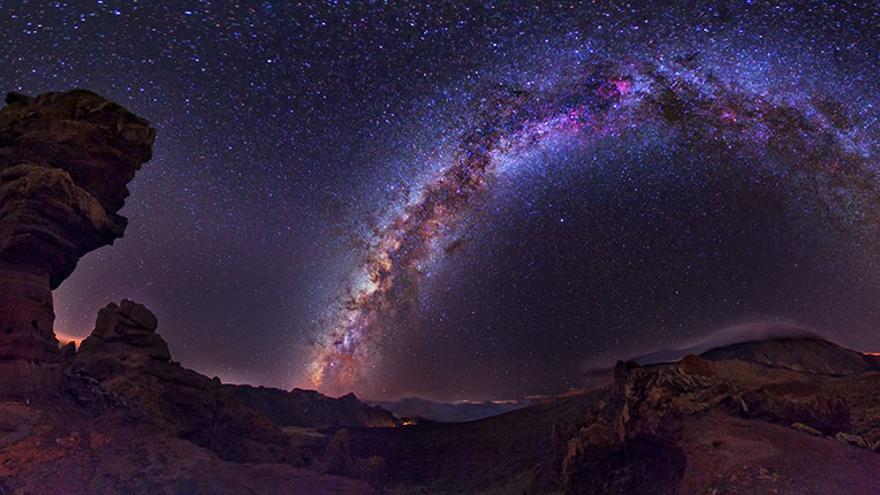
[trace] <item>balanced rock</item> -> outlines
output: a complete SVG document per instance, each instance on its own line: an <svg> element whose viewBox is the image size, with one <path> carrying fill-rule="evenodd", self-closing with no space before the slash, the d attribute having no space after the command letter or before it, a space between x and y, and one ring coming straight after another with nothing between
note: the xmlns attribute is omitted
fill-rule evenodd
<svg viewBox="0 0 880 495"><path fill-rule="evenodd" d="M150 159L155 132L147 122L114 103L88 91L75 90L63 93L49 93L33 98L14 92L6 97L7 106L0 111L0 395L29 395L45 388L55 377L60 354L52 327L54 320L51 291L67 278L83 255L122 236L127 219L117 214L128 194L127 185L144 162Z"/></svg>
<svg viewBox="0 0 880 495"><path fill-rule="evenodd" d="M166 342L156 333L158 321L154 314L144 306L124 298L119 304L112 303L99 311L94 331L82 343L76 358L77 367L88 371L90 375L101 379L115 372L118 367L140 368L152 361L167 362L172 359Z"/></svg>

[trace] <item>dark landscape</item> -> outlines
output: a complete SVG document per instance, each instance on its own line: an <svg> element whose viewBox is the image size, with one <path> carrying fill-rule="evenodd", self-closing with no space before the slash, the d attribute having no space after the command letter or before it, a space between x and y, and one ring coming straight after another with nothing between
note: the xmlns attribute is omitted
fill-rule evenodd
<svg viewBox="0 0 880 495"><path fill-rule="evenodd" d="M212 17L224 8L142 8L98 1L96 11L73 16L86 41L125 34L110 16L132 20L132 33L173 28L175 45L213 47L196 55L171 56L157 65L149 48L135 43L105 53L146 49L135 65L177 70L168 60L203 64L160 97L130 86L102 85L98 70L80 80L67 74L51 91L24 91L40 84L14 84L0 74L0 83L10 83L0 117L0 494L880 494L880 172L876 74L878 13L862 5L703 6L696 12L556 4L544 13L539 6L308 5L263 2ZM563 67L542 65L553 57L546 51L519 59L516 49L495 46L490 53L535 67L470 72L475 79L430 100L416 67L444 66L427 85L434 91L471 62L488 64L476 43L501 19L497 45L536 36L554 55L578 61ZM254 42L262 64L288 64L242 93L229 90L253 73L221 69L201 79L215 61L250 66L254 53L228 53L201 39L202 28L241 49L267 33L276 43ZM804 59L766 71L740 35L752 27L767 35L760 56L801 53ZM48 25L27 20L46 9L9 8L7 23L35 36ZM18 37L8 47L20 53L10 73L27 80L25 47ZM192 88L225 88L209 113ZM729 67L735 56L687 50L703 43L748 54ZM386 164L422 147L414 172ZM655 46L667 26L687 31L673 46ZM567 42L553 46L542 30L569 26ZM399 115L422 115L381 141ZM81 329L82 315L98 298L113 293ZM371 104L384 102L381 119L368 120ZM313 68L313 54L341 65ZM371 172L394 178L372 187ZM62 1L49 7L67 16L71 7ZM595 47L582 33L593 32L606 48ZM416 42L405 31L425 23ZM310 73L295 89L290 74ZM109 16L89 32L92 17ZM279 108L255 106L266 97Z"/></svg>

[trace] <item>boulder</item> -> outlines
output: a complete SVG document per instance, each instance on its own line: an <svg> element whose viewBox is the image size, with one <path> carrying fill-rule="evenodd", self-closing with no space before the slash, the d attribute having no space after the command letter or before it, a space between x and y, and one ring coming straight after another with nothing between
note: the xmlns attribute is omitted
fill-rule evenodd
<svg viewBox="0 0 880 495"><path fill-rule="evenodd" d="M790 427L795 430L804 433L816 436L822 436L821 432L809 426L799 422L796 422L790 425Z"/></svg>
<svg viewBox="0 0 880 495"><path fill-rule="evenodd" d="M93 332L82 342L75 361L76 367L99 379L105 378L119 371L120 367L135 368L144 367L149 361L167 362L172 359L166 342L156 332L158 321L154 314L143 305L124 299L118 304L112 303L100 310Z"/></svg>
<svg viewBox="0 0 880 495"><path fill-rule="evenodd" d="M863 437L858 435L843 432L839 432L835 435L835 439L841 442L845 443L861 448L869 450L873 450L873 446L868 443Z"/></svg>

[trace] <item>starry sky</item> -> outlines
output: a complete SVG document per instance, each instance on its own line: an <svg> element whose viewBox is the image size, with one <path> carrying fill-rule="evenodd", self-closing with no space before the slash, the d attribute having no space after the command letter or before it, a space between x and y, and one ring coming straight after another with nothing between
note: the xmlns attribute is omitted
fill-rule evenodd
<svg viewBox="0 0 880 495"><path fill-rule="evenodd" d="M284 2L0 1L0 88L33 94L82 86L115 100L153 122L158 132L153 160L135 178L124 213L131 221L124 238L83 258L75 273L55 292L58 333L87 336L100 306L127 296L153 308L174 357L186 366L227 381L355 393L376 400L415 394L442 400L508 398L559 392L583 385L585 371L596 363L684 344L734 324L757 321L786 321L809 327L855 349L880 350L877 301L880 296L880 180L876 176L880 149L880 16L876 3L732 1L694 5L641 2L448 2Z"/></svg>

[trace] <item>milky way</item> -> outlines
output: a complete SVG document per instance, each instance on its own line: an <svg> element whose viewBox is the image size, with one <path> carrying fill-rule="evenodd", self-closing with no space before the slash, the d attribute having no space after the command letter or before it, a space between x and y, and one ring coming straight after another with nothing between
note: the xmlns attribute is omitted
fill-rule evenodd
<svg viewBox="0 0 880 495"><path fill-rule="evenodd" d="M366 370L380 357L383 339L394 332L394 315L417 294L425 262L440 254L448 236L454 236L459 222L505 170L504 163L562 135L585 140L610 139L648 127L660 128L673 139L682 140L695 147L707 146L766 157L767 167L775 167L789 188L807 188L819 202L818 214L841 229L875 227L878 211L877 179L869 158L869 147L840 102L802 94L794 101L786 95L752 94L734 81L721 80L696 62L700 53L683 54L664 64L635 60L625 62L599 61L580 68L573 79L564 79L541 91L509 88L489 92L472 126L463 131L451 163L420 187L415 200L402 207L398 214L377 231L363 265L331 326L319 340L310 369L311 385L336 392L357 387ZM748 163L740 162L741 174L753 174Z"/></svg>
<svg viewBox="0 0 880 495"><path fill-rule="evenodd" d="M583 386L583 371L595 364L693 341L732 325L779 319L816 329L855 349L880 350L880 268L873 173L877 163L880 96L880 13L875 2L796 1L642 2L362 2L32 0L0 3L0 89L35 94L82 86L118 102L152 122L158 131L154 157L137 175L122 213L131 220L124 238L83 258L71 277L55 293L56 331L83 338L93 329L98 308L127 297L155 311L175 361L226 381L349 392L376 399L412 394L441 399L480 399L554 393Z"/></svg>

